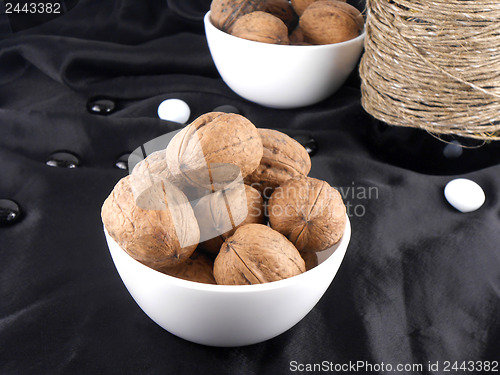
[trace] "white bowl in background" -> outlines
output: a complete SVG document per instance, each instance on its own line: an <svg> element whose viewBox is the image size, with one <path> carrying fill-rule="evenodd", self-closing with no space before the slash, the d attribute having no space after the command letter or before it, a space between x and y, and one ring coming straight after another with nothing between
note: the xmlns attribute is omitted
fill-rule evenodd
<svg viewBox="0 0 500 375"><path fill-rule="evenodd" d="M351 234L350 222L348 218L344 234L338 245L318 253L319 265L305 273L283 280L257 285L212 285L183 280L156 271L131 258L104 230L109 249L116 268L127 289L140 307L152 320L169 332L184 339L201 344L213 346L240 346L258 343L272 338L288 330L306 316L321 298L333 280L341 264L347 249Z"/></svg>
<svg viewBox="0 0 500 375"><path fill-rule="evenodd" d="M356 66L362 51L365 32L351 40L335 44L306 46L300 45L280 45L257 42L233 36L216 28L212 23L209 11L204 18L205 31L209 49L216 67L223 80L235 93L248 100L269 107L285 109L305 106L313 104L325 99L339 89Z"/></svg>

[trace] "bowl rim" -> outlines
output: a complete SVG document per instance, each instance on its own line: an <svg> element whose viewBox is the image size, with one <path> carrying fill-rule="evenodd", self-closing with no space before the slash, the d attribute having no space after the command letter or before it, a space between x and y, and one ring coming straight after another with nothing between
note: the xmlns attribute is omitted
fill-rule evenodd
<svg viewBox="0 0 500 375"><path fill-rule="evenodd" d="M225 32L217 28L212 22L210 16L211 11L208 11L203 18L204 22L205 28L210 28L216 33L226 38L239 41L242 43L247 43L250 45L259 45L264 47L262 48L284 48L288 50L293 48L298 49L305 49L312 50L325 49L345 46L349 44L353 44L359 41L364 39L366 34L366 27L364 27L361 33L356 37L342 42L326 44L316 45L285 45L266 43L250 40L238 37ZM208 40L208 36L206 35L206 36Z"/></svg>
<svg viewBox="0 0 500 375"><path fill-rule="evenodd" d="M115 244L118 249L131 261L136 263L137 266L157 275L157 277L164 278L176 286L188 289L216 293L254 293L285 288L293 284L300 283L301 279L310 277L310 275L320 272L332 263L334 259L333 255L341 248L343 248L344 253L341 259L339 268L343 261L351 238L351 224L348 216L346 213L346 223L343 235L339 241L333 246L325 251L334 248L334 251L322 262L312 269L297 275L284 279L261 284L243 285L228 285L208 284L191 281L179 278L165 274L147 266L130 256L108 233L103 224L104 231L107 241ZM111 252L111 248L108 243L109 252Z"/></svg>

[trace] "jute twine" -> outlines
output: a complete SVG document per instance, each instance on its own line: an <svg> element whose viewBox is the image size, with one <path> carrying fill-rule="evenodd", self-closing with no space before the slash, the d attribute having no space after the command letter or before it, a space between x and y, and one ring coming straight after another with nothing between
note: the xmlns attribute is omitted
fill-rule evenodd
<svg viewBox="0 0 500 375"><path fill-rule="evenodd" d="M500 0L367 0L367 11L365 48L360 67L362 82L362 104L366 111L378 119L392 125L421 128L435 134L450 134L485 140L500 140Z"/></svg>

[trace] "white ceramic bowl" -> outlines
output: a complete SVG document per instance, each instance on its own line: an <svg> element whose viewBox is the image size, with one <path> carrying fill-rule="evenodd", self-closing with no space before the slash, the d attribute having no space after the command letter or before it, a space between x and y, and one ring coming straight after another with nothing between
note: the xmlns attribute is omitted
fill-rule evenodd
<svg viewBox="0 0 500 375"><path fill-rule="evenodd" d="M291 108L305 106L316 103L326 98L338 90L355 67L363 49L364 32L354 39L344 42L333 44L308 46L278 45L255 42L230 35L216 28L212 23L209 12L204 16L205 31L208 44L215 65L225 83L236 93L242 97L251 101L268 107L279 108Z"/></svg>
<svg viewBox="0 0 500 375"><path fill-rule="evenodd" d="M214 346L241 346L262 342L283 333L297 323L316 305L331 283L341 264L347 249L351 233L349 219L342 239L336 246L318 253L319 265L303 274L279 281L256 285L233 286L204 284L183 280L160 273L142 264L131 257L105 232L110 252L116 268L126 287L141 309L154 321L166 330L177 336L196 343Z"/></svg>

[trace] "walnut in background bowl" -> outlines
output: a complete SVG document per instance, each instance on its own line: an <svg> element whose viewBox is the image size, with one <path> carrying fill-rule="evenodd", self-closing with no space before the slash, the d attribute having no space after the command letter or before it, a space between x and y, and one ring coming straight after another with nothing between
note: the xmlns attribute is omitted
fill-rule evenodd
<svg viewBox="0 0 500 375"><path fill-rule="evenodd" d="M310 41L297 38L302 31L296 31L293 37L298 45L290 45L263 43L235 36L216 27L209 11L204 19L206 37L213 61L224 82L237 94L248 100L267 107L284 109L302 107L317 103L327 98L339 89L356 66L363 48L364 30L358 36L345 42L322 45L311 45ZM274 40L283 43L283 37L273 36ZM293 30L288 29L288 41Z"/></svg>

